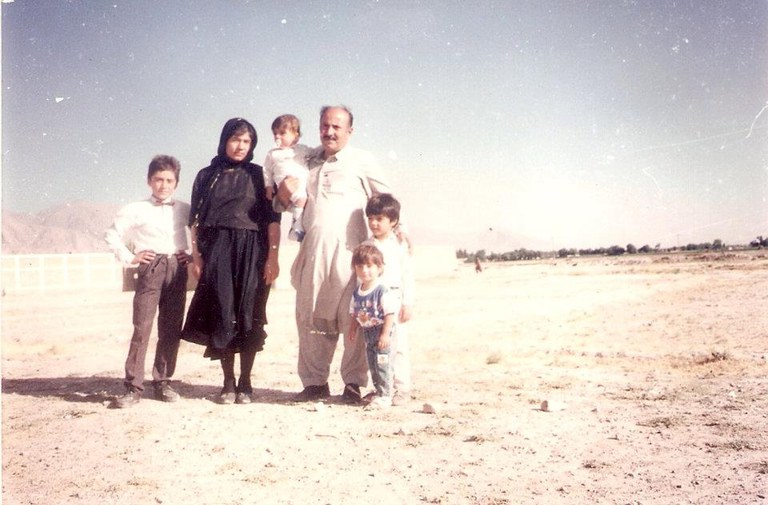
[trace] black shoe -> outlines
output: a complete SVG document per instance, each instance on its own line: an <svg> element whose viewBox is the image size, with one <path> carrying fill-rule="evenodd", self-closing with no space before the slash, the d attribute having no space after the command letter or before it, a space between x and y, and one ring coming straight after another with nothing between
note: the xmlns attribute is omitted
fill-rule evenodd
<svg viewBox="0 0 768 505"><path fill-rule="evenodd" d="M163 381L154 385L154 391L156 399L161 401L170 403L178 401L180 396L170 385L167 381Z"/></svg>
<svg viewBox="0 0 768 505"><path fill-rule="evenodd" d="M360 389L359 385L352 383L348 383L345 387L344 391L341 396L342 403L351 405L360 404L362 400Z"/></svg>
<svg viewBox="0 0 768 505"><path fill-rule="evenodd" d="M314 385L306 386L301 392L294 396L293 401L298 402L316 401L330 397L329 385L326 383L322 385Z"/></svg>
<svg viewBox="0 0 768 505"><path fill-rule="evenodd" d="M113 404L115 408L128 408L140 402L141 396L141 392L135 389L128 389L125 394L115 399Z"/></svg>

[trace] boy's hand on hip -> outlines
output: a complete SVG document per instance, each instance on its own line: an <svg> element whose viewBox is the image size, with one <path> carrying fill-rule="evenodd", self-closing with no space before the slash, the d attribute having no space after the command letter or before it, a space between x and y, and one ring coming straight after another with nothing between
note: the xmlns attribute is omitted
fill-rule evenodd
<svg viewBox="0 0 768 505"><path fill-rule="evenodd" d="M192 256L188 254L184 251L179 251L174 254L179 265L184 266L188 265L192 260Z"/></svg>
<svg viewBox="0 0 768 505"><path fill-rule="evenodd" d="M154 251L148 250L150 251L141 251L137 253L132 261L132 264L149 264L155 259L156 255Z"/></svg>

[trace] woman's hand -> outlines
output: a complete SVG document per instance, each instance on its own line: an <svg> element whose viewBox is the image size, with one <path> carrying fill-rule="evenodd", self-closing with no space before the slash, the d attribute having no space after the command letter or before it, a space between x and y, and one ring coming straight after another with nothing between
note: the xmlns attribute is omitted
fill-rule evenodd
<svg viewBox="0 0 768 505"><path fill-rule="evenodd" d="M279 265L278 258L277 249L270 248L264 268L263 278L266 284L269 285L273 283L277 279L279 275Z"/></svg>
<svg viewBox="0 0 768 505"><path fill-rule="evenodd" d="M200 280L202 273L204 265L203 259L202 259L201 255L197 254L192 254L192 273L196 280Z"/></svg>

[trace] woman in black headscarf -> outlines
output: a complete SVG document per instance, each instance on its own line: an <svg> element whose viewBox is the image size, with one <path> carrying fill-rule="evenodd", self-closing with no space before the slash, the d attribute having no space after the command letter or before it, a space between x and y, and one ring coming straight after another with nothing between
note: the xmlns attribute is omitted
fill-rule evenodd
<svg viewBox="0 0 768 505"><path fill-rule="evenodd" d="M194 271L199 280L187 316L182 335L183 339L206 346L205 356L220 360L225 383L219 397L220 403L251 403L252 387L250 377L256 353L262 350L266 336L263 327L267 322L265 310L270 284L279 276L278 251L280 236L280 214L274 212L266 197L262 167L251 162L257 141L256 129L246 119L234 118L226 122L221 133L217 156L197 174L192 191L190 219ZM236 352L240 352L240 378L235 382L234 362Z"/></svg>

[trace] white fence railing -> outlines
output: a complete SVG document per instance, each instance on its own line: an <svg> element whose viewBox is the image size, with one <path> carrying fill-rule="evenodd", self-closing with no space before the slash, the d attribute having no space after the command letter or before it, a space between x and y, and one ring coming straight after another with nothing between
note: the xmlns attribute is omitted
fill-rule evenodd
<svg viewBox="0 0 768 505"><path fill-rule="evenodd" d="M85 253L83 254L50 254L4 255L0 256L2 263L2 293L65 290L85 288L108 288L123 289L123 268L111 253Z"/></svg>
<svg viewBox="0 0 768 505"><path fill-rule="evenodd" d="M122 267L111 253L80 253L78 254L48 254L2 255L2 275L1 280L2 292L6 294L17 292L27 293L88 288L102 289L131 290L134 270L129 269L124 272ZM444 246L417 246L414 258L414 271L417 279L449 273L455 269L458 263L453 248ZM290 287L290 277L291 265L298 250L298 244L289 242L281 246L280 259L280 275L276 287ZM191 277L187 289L194 289L194 282Z"/></svg>

